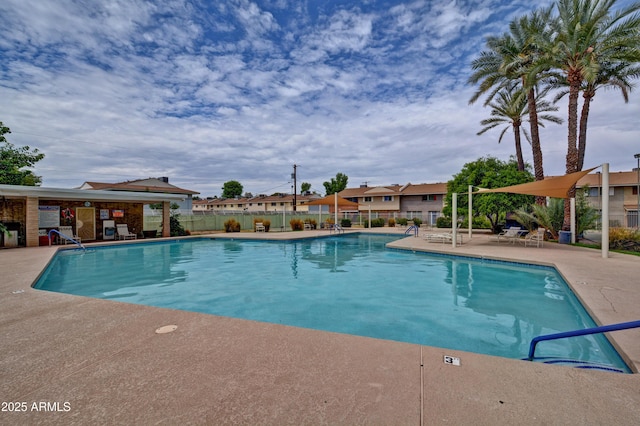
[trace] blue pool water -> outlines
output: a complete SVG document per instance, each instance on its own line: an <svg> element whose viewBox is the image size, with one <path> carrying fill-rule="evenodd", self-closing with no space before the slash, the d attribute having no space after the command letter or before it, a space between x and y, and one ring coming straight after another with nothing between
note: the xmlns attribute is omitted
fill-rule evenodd
<svg viewBox="0 0 640 426"><path fill-rule="evenodd" d="M195 239L102 247L86 250L66 250L58 253L35 286L39 289L140 304L198 312L468 351L512 358L526 358L531 338L541 335L596 326L556 271L550 268L386 249L384 245L399 236L352 234L290 242ZM568 358L608 365L630 371L603 336L586 336L540 343L535 356Z"/></svg>

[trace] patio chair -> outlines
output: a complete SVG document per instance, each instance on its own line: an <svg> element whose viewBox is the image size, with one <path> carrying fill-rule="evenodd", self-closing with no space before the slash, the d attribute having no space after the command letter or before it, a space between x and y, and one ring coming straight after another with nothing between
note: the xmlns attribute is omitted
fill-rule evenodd
<svg viewBox="0 0 640 426"><path fill-rule="evenodd" d="M137 235L134 233L129 232L127 224L116 224L118 240L119 239L137 239Z"/></svg>
<svg viewBox="0 0 640 426"><path fill-rule="evenodd" d="M530 233L525 237L524 241L525 247L529 245L533 246L535 244L537 248L543 246L544 238L544 237L546 230L543 228L538 228L538 230Z"/></svg>
<svg viewBox="0 0 640 426"><path fill-rule="evenodd" d="M58 238L58 243L61 244L65 244L70 243L72 242L68 239L70 238L80 243L81 242L81 238L74 234L72 226L59 226L59 233L64 235L64 237L59 235Z"/></svg>
<svg viewBox="0 0 640 426"><path fill-rule="evenodd" d="M429 242L451 243L453 239L453 235L450 231L449 233L427 233L423 234L423 239ZM463 236L461 233L457 233L457 239L459 244L463 244Z"/></svg>
<svg viewBox="0 0 640 426"><path fill-rule="evenodd" d="M508 229L503 231L497 235L497 241L499 242L503 241L510 242L514 245L516 240L519 240L520 236L523 231L520 227L513 227L513 226Z"/></svg>
<svg viewBox="0 0 640 426"><path fill-rule="evenodd" d="M255 232L265 232L266 230L264 224L261 222L256 222L255 225Z"/></svg>

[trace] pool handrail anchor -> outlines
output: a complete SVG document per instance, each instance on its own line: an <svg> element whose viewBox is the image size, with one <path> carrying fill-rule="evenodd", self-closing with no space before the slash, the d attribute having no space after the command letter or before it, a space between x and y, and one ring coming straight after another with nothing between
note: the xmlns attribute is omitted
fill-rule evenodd
<svg viewBox="0 0 640 426"><path fill-rule="evenodd" d="M405 229L405 235L407 235L413 232L414 236L414 237L418 237L419 231L419 227L416 225L411 225L406 231Z"/></svg>
<svg viewBox="0 0 640 426"><path fill-rule="evenodd" d="M337 224L333 224L330 229L330 233L331 232L335 230L338 233L344 233L344 229L339 225Z"/></svg>
<svg viewBox="0 0 640 426"><path fill-rule="evenodd" d="M558 333L538 336L531 340L527 361L533 361L535 357L534 355L537 343L543 341L554 340L564 338L595 334L597 334L634 328L640 328L640 320L633 321L607 325Z"/></svg>
<svg viewBox="0 0 640 426"><path fill-rule="evenodd" d="M56 234L61 237L68 241L69 241L77 245L81 248L86 251L86 247L83 245L78 241L73 238L66 235L55 229L51 229L48 234L49 240L49 244L51 244L52 238L52 234Z"/></svg>

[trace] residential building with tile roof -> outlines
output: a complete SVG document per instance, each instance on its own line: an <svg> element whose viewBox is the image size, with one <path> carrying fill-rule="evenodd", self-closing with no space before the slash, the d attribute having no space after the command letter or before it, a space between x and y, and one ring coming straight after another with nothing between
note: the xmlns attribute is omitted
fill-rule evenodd
<svg viewBox="0 0 640 426"><path fill-rule="evenodd" d="M634 227L638 227L638 188L640 176L637 169L630 171L609 172L609 214L611 226ZM579 180L576 185L578 188L589 187L588 198L590 205L601 212L602 202L602 176L600 172L588 174Z"/></svg>

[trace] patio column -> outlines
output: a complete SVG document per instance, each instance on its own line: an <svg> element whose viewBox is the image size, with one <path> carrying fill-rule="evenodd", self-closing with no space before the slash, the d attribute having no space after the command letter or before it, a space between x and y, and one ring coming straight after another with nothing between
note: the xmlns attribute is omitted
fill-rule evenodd
<svg viewBox="0 0 640 426"><path fill-rule="evenodd" d="M604 163L602 166L602 223L601 244L602 258L608 258L609 246L609 163Z"/></svg>
<svg viewBox="0 0 640 426"><path fill-rule="evenodd" d="M163 205L162 214L162 237L170 237L170 206L171 202L165 201L161 204Z"/></svg>
<svg viewBox="0 0 640 426"><path fill-rule="evenodd" d="M473 199L472 195L473 187L472 185L468 185L468 238L471 239L472 237L472 211Z"/></svg>
<svg viewBox="0 0 640 426"><path fill-rule="evenodd" d="M39 246L39 198L35 197L26 197L26 210L25 239L27 247L35 247Z"/></svg>
<svg viewBox="0 0 640 426"><path fill-rule="evenodd" d="M456 249L457 239L457 193L453 193L452 196L452 247Z"/></svg>

